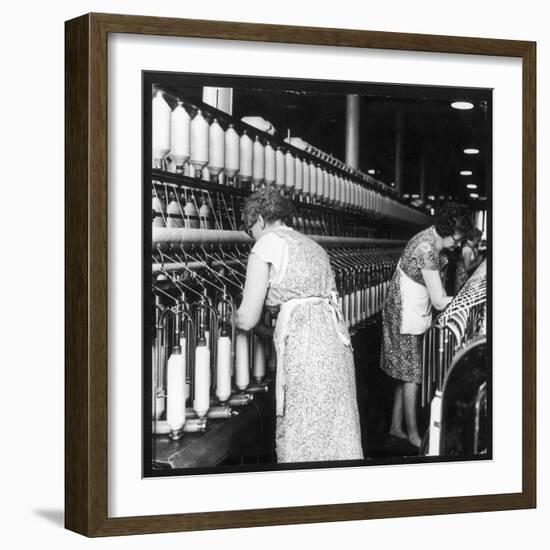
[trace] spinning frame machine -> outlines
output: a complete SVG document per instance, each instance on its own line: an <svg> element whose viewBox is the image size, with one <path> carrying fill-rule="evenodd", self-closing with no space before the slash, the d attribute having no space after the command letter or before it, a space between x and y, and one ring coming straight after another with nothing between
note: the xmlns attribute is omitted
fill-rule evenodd
<svg viewBox="0 0 550 550"><path fill-rule="evenodd" d="M256 452L256 461L261 461L261 448L269 453L269 426L274 396L271 388L277 361L272 343L253 334L236 330L233 319L244 285L247 258L253 241L240 227L242 202L249 193L264 186L274 186L295 203L297 213L292 225L326 248L332 263L344 318L352 333L378 320L390 281L407 238L432 222L429 216L404 204L392 189L297 137L275 138L272 125L260 117L246 117L240 120L206 103L186 99L184 91L172 86L154 86L152 110L152 134L153 166L150 184L152 198L152 291L154 298L152 342L152 408L153 462L155 468L199 468L222 464L228 459ZM442 381L439 362L436 375L431 371L424 378L435 380L439 392ZM273 327L277 312L265 309L264 321ZM422 392L426 403L434 383Z"/></svg>
<svg viewBox="0 0 550 550"><path fill-rule="evenodd" d="M422 407L430 406L430 422L423 453L432 456L486 455L489 451L488 392L489 368L487 357L487 263L485 259L462 287L447 308L435 318L433 324L424 335L423 344Z"/></svg>

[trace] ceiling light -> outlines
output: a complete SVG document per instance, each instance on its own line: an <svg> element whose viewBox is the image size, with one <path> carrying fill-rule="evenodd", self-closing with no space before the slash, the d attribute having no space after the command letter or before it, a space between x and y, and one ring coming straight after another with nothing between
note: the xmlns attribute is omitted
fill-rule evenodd
<svg viewBox="0 0 550 550"><path fill-rule="evenodd" d="M435 199L434 195L429 195L428 198L430 200L435 200Z"/></svg>
<svg viewBox="0 0 550 550"><path fill-rule="evenodd" d="M466 148L468 149L464 149L464 153L467 154L473 155L474 154L479 154L479 149L471 148Z"/></svg>
<svg viewBox="0 0 550 550"><path fill-rule="evenodd" d="M477 189L477 185L475 184L468 184L466 187L469 189Z"/></svg>
<svg viewBox="0 0 550 550"><path fill-rule="evenodd" d="M373 169L369 169L368 171L369 172L367 173L372 175L376 173L377 172Z"/></svg>
<svg viewBox="0 0 550 550"><path fill-rule="evenodd" d="M472 103L464 101L456 101L452 103L451 102L451 107L455 109L462 110L468 110L473 109L474 105Z"/></svg>
<svg viewBox="0 0 550 550"><path fill-rule="evenodd" d="M476 193L470 193L470 197L473 198L477 198L480 196Z"/></svg>
<svg viewBox="0 0 550 550"><path fill-rule="evenodd" d="M421 196L418 194L412 194L411 197L413 199L417 199Z"/></svg>
<svg viewBox="0 0 550 550"><path fill-rule="evenodd" d="M460 170L460 175L465 176L469 176L473 174L474 173L470 170L462 170L461 172Z"/></svg>
<svg viewBox="0 0 550 550"><path fill-rule="evenodd" d="M403 194L403 198L408 199L409 198L409 194Z"/></svg>

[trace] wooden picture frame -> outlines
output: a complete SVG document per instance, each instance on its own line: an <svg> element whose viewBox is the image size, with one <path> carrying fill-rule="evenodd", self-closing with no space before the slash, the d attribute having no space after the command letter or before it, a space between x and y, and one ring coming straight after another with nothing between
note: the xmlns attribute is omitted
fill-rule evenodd
<svg viewBox="0 0 550 550"><path fill-rule="evenodd" d="M87 536L100 536L352 520L532 508L536 506L536 274L532 267L536 264L536 46L534 42L240 23L102 14L89 14L66 22L65 171L66 300L65 409L65 525L69 529ZM523 256L522 381L522 490L518 493L290 507L115 518L108 516L107 307L108 277L107 247L108 243L107 138L107 38L109 33L117 33L334 46L511 57L521 59L523 100L522 173Z"/></svg>

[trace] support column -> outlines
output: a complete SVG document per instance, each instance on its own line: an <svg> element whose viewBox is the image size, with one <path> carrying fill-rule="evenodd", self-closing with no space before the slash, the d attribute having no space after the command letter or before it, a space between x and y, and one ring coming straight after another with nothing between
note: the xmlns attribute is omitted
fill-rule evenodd
<svg viewBox="0 0 550 550"><path fill-rule="evenodd" d="M350 94L346 96L346 164L351 167L357 169L359 165L359 134L360 112L359 96L354 94Z"/></svg>
<svg viewBox="0 0 550 550"><path fill-rule="evenodd" d="M396 130L395 153L395 173L394 177L395 181L395 188L399 195L403 193L402 164L403 154L403 113L401 105L396 112Z"/></svg>

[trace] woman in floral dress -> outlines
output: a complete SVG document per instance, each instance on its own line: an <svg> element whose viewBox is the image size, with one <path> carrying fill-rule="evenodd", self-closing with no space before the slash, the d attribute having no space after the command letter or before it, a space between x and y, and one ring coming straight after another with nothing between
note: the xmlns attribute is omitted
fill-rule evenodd
<svg viewBox="0 0 550 550"><path fill-rule="evenodd" d="M442 281L441 273L446 266L447 258L441 254L445 249L452 250L461 245L464 237L472 227L471 214L466 206L451 202L443 205L436 214L435 224L414 236L407 244L391 281L388 295L383 311L383 345L381 366L386 373L397 381L394 393L394 400L390 430L390 436L406 439L417 448L421 445L421 438L418 432L416 413L416 405L418 389L421 380L422 360L422 341L424 332L429 328L432 320L432 306L442 311L453 298L446 295ZM402 426L405 418L405 430Z"/></svg>
<svg viewBox="0 0 550 550"><path fill-rule="evenodd" d="M286 225L292 214L292 205L275 190L268 189L255 192L245 203L244 217L248 232L256 241L249 258L242 303L237 312L237 325L240 330L253 330L264 336L270 331L260 321L263 305L279 306L279 313L273 337L277 354L276 397L276 450L278 462L301 462L363 459L356 393L354 365L350 339L338 306L334 277L327 254L317 243Z"/></svg>

